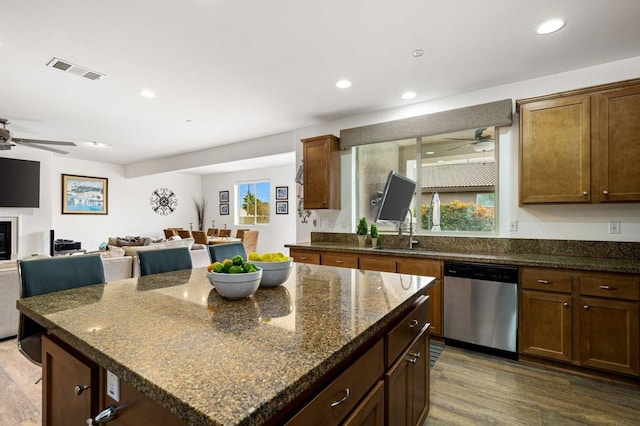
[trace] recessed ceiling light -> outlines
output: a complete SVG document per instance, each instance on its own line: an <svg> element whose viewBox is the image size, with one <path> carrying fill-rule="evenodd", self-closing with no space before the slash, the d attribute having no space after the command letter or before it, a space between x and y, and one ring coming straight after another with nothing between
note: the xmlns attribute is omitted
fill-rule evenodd
<svg viewBox="0 0 640 426"><path fill-rule="evenodd" d="M184 121L188 124L191 124L193 121L191 119L187 119Z"/></svg>
<svg viewBox="0 0 640 426"><path fill-rule="evenodd" d="M539 35L545 35L553 33L563 28L566 24L566 18L554 18L545 21L539 25L536 29L536 33Z"/></svg>
<svg viewBox="0 0 640 426"><path fill-rule="evenodd" d="M344 89L347 88L351 87L352 84L351 81L347 80L341 80L336 83L336 87Z"/></svg>
<svg viewBox="0 0 640 426"><path fill-rule="evenodd" d="M424 50L420 49L417 49L413 51L412 54L413 57L419 57L423 55L424 54Z"/></svg>
<svg viewBox="0 0 640 426"><path fill-rule="evenodd" d="M406 100L415 98L417 95L415 92L409 91L404 93L401 96L401 98Z"/></svg>
<svg viewBox="0 0 640 426"><path fill-rule="evenodd" d="M427 150L426 155L432 155L436 153L433 151L428 151Z"/></svg>
<svg viewBox="0 0 640 426"><path fill-rule="evenodd" d="M155 93L150 90L144 89L146 90L142 90L138 93L143 97L148 98L154 98L156 97Z"/></svg>

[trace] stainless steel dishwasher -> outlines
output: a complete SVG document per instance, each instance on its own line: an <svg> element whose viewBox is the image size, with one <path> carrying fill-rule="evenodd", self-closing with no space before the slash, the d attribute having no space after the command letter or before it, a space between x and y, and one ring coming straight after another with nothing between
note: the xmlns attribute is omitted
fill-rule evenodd
<svg viewBox="0 0 640 426"><path fill-rule="evenodd" d="M511 358L517 358L517 287L518 275L517 268L499 265L450 262L444 262L444 331L445 343L467 347Z"/></svg>

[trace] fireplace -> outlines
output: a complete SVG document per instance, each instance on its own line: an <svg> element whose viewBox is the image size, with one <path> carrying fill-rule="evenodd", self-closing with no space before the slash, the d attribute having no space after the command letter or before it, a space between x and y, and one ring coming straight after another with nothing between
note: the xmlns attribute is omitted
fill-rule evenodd
<svg viewBox="0 0 640 426"><path fill-rule="evenodd" d="M10 260L12 254L11 250L12 234L11 232L12 224L10 221L0 221L0 260Z"/></svg>

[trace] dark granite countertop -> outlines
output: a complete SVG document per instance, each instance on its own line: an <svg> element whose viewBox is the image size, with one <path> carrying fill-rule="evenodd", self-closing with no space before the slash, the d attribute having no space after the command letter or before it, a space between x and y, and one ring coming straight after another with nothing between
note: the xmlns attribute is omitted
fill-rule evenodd
<svg viewBox="0 0 640 426"><path fill-rule="evenodd" d="M295 264L290 277L284 285L271 289L259 289L253 297L236 301L229 301L220 297L207 280L205 268L135 278L18 300L18 309L42 324L53 334L190 424L259 424L270 418L355 350L393 322L421 295L425 294L433 278L301 264Z"/></svg>
<svg viewBox="0 0 640 426"><path fill-rule="evenodd" d="M409 249L394 247L360 247L356 244L336 242L317 242L287 244L286 247L296 249L350 253L360 255L388 255L392 256L483 263L489 263L507 265L570 269L606 272L612 272L640 274L640 259L626 259L601 257L575 256L570 256L558 254L520 253L506 253L496 250L496 254L482 253L457 252L448 247L443 250L439 249L419 248ZM464 248L469 251L469 246Z"/></svg>

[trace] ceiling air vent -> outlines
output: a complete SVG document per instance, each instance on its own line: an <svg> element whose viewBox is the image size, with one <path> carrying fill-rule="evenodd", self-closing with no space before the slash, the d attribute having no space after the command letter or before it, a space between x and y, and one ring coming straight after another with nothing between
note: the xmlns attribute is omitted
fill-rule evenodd
<svg viewBox="0 0 640 426"><path fill-rule="evenodd" d="M92 80L97 80L106 75L105 74L90 70L84 67L79 66L72 63L68 61L53 57L47 64L47 66L54 68L76 75Z"/></svg>

